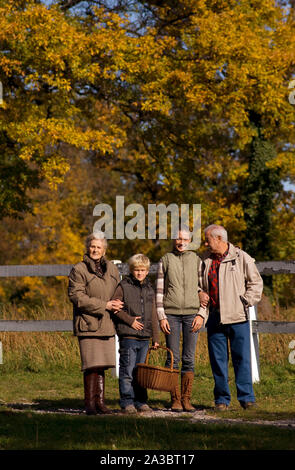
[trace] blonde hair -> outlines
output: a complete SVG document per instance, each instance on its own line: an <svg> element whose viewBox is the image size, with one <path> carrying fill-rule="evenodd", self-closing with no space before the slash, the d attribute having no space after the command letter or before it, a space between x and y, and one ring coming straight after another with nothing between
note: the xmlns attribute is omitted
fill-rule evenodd
<svg viewBox="0 0 295 470"><path fill-rule="evenodd" d="M136 268L139 267L143 267L149 270L150 266L150 261L148 257L142 254L135 254L128 260L129 270L131 271Z"/></svg>

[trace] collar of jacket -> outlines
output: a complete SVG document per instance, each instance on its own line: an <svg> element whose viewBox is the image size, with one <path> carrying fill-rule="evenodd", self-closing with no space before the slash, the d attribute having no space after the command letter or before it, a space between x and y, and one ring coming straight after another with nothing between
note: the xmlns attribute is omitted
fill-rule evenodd
<svg viewBox="0 0 295 470"><path fill-rule="evenodd" d="M173 254L177 256L183 256L189 253L190 253L194 251L190 250L189 249L182 252L181 252L175 248L172 251Z"/></svg>
<svg viewBox="0 0 295 470"><path fill-rule="evenodd" d="M127 278L125 278L128 283L139 287L149 287L151 285L150 281L146 277L142 283L138 280L130 273L130 274L125 277Z"/></svg>
<svg viewBox="0 0 295 470"><path fill-rule="evenodd" d="M94 274L96 274L96 269L95 262L94 260L90 258L88 254L85 254L83 257L83 261L87 266L88 270ZM102 256L100 260L101 266L104 274L107 270L107 266L106 257L104 256Z"/></svg>
<svg viewBox="0 0 295 470"><path fill-rule="evenodd" d="M223 263L234 260L239 256L239 252L237 252L241 249L238 247L236 247L229 242L228 241L229 248L227 256L221 261ZM209 250L205 252L203 256L203 260L205 260L209 258L211 258L211 253Z"/></svg>

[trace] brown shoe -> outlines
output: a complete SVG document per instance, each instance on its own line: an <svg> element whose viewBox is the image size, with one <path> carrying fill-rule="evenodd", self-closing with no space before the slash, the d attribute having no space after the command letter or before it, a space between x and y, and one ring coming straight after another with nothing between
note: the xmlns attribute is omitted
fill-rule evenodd
<svg viewBox="0 0 295 470"><path fill-rule="evenodd" d="M136 414L137 412L137 411L134 405L132 404L128 405L123 409L123 411L124 413L129 414Z"/></svg>
<svg viewBox="0 0 295 470"><path fill-rule="evenodd" d="M148 404L144 404L140 406L137 409L138 412L143 413L151 412L153 411L149 406Z"/></svg>
<svg viewBox="0 0 295 470"><path fill-rule="evenodd" d="M217 411L226 411L228 409L228 405L227 405L224 403L219 403L215 405L214 410Z"/></svg>
<svg viewBox="0 0 295 470"><path fill-rule="evenodd" d="M194 373L192 372L187 372L181 375L181 403L184 411L190 412L194 412L195 410L194 406L190 403L191 396L194 377Z"/></svg>
<svg viewBox="0 0 295 470"><path fill-rule="evenodd" d="M245 402L241 401L240 404L243 409L256 408L257 406L256 402Z"/></svg>
<svg viewBox="0 0 295 470"><path fill-rule="evenodd" d="M178 384L173 391L171 393L171 411L178 412L182 412L183 410L183 408L181 402L181 398L179 389Z"/></svg>

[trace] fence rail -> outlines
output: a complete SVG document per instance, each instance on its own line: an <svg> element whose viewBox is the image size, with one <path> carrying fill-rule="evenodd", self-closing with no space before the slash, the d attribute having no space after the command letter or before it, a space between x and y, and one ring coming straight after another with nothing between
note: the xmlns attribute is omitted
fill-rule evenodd
<svg viewBox="0 0 295 470"><path fill-rule="evenodd" d="M263 321L253 320L252 323L252 331L255 333L274 333L287 334L291 334L295 333L295 322L291 322L269 321Z"/></svg>
<svg viewBox="0 0 295 470"><path fill-rule="evenodd" d="M59 331L66 332L73 331L73 325L72 320L0 320L0 332L50 332ZM295 333L295 322L264 321L252 320L252 329L253 333L270 333L291 334ZM202 327L200 331L206 331L206 327Z"/></svg>
<svg viewBox="0 0 295 470"><path fill-rule="evenodd" d="M68 276L73 265L71 264L62 264L58 265L54 264L50 264L46 265L4 265L0 266L0 277L23 277L27 276L31 277L38 276L42 277L57 276ZM269 261L265 262L257 262L256 265L259 271L263 275L290 274L295 274L295 261ZM121 274L128 274L128 263L116 262L116 264ZM150 274L155 274L157 270L157 263L151 263Z"/></svg>
<svg viewBox="0 0 295 470"><path fill-rule="evenodd" d="M54 264L46 265L5 265L0 266L0 278L15 277L35 277L68 276L73 265L69 264L58 265ZM40 321L24 320L0 320L0 331L9 331L13 332L20 331L72 331L72 320L44 320ZM266 321L252 320L252 329L253 333L295 333L295 322L286 322ZM257 262L256 265L259 271L263 275L288 274L295 274L295 261L269 261L265 262ZM128 274L128 263L123 263L119 260L114 260L121 275ZM157 263L152 263L150 269L150 274L155 274L157 270ZM204 326L201 331L207 330Z"/></svg>
<svg viewBox="0 0 295 470"><path fill-rule="evenodd" d="M0 332L48 332L63 331L61 332L73 331L73 324L72 320L0 320Z"/></svg>

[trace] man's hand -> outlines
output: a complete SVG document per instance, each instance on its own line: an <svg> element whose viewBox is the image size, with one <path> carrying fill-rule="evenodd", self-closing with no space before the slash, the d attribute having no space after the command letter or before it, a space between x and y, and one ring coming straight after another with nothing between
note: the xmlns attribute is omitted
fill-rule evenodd
<svg viewBox="0 0 295 470"><path fill-rule="evenodd" d="M204 319L200 315L196 315L192 323L192 332L196 332L200 330L203 325Z"/></svg>
<svg viewBox="0 0 295 470"><path fill-rule="evenodd" d="M169 323L167 319L162 319L164 320L160 320L160 327L163 333L168 334L170 334L170 327Z"/></svg>
<svg viewBox="0 0 295 470"><path fill-rule="evenodd" d="M200 303L203 308L206 308L208 304L209 300L209 296L206 292L202 291L199 292L199 297Z"/></svg>

